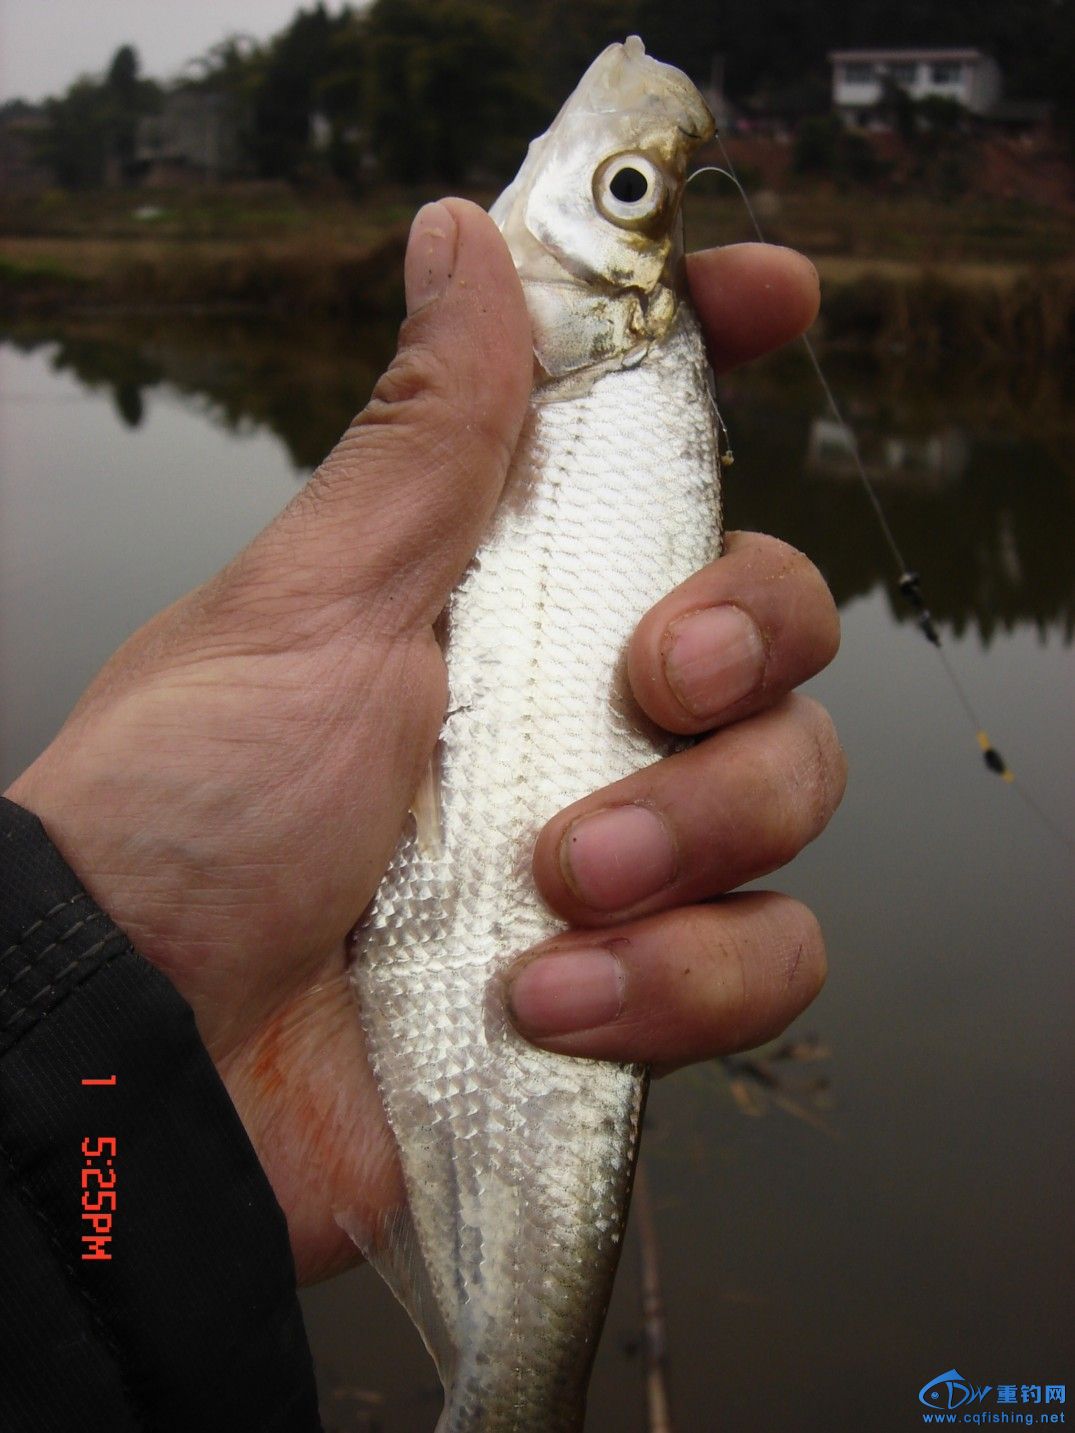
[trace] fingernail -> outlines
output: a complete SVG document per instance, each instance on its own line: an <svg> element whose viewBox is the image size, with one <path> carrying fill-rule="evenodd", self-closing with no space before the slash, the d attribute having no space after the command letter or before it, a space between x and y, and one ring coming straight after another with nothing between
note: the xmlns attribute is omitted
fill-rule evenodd
<svg viewBox="0 0 1075 1433"><path fill-rule="evenodd" d="M611 911L632 905L669 885L676 874L677 854L669 832L661 818L647 807L629 805L604 810L577 820L561 840L560 859L565 878L582 901L594 910Z"/></svg>
<svg viewBox="0 0 1075 1433"><path fill-rule="evenodd" d="M523 967L508 987L508 1002L516 1023L524 1033L535 1036L560 1035L604 1025L615 1019L622 1007L626 985L625 971L617 958L607 950L568 951L536 957Z"/></svg>
<svg viewBox="0 0 1075 1433"><path fill-rule="evenodd" d="M716 715L736 703L760 685L765 667L765 650L758 627L743 610L733 605L722 605L693 613L671 624L669 631L670 643L664 656L666 676L673 691L687 711L699 717Z"/></svg>
<svg viewBox="0 0 1075 1433"><path fill-rule="evenodd" d="M404 265L405 296L407 313L412 314L444 292L451 277L455 265L458 231L452 212L442 200L423 206L416 215L410 230Z"/></svg>

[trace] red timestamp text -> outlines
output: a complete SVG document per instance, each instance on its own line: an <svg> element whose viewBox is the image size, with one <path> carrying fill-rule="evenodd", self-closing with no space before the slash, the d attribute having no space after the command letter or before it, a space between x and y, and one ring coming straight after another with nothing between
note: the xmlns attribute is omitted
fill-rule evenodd
<svg viewBox="0 0 1075 1433"><path fill-rule="evenodd" d="M81 1148L85 1161L81 1172L83 1236L82 1260L109 1260L113 1218L116 1207L116 1173L114 1164L117 1148L116 1137L103 1137L95 1140L83 1139Z"/></svg>
<svg viewBox="0 0 1075 1433"><path fill-rule="evenodd" d="M116 1208L116 1171L117 1139L113 1136L82 1139L81 1200L83 1230L82 1239L83 1251L81 1257L82 1261L110 1261L112 1256L110 1247L113 1235L113 1221ZM81 1085L115 1086L117 1079L114 1075L105 1079L83 1079Z"/></svg>

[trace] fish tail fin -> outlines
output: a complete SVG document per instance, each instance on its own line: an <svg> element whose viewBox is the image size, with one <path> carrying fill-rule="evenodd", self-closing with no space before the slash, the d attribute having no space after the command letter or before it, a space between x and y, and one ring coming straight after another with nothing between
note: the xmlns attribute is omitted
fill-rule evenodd
<svg viewBox="0 0 1075 1433"><path fill-rule="evenodd" d="M446 1393L450 1391L458 1362L457 1349L433 1287L409 1208L403 1203L380 1217L372 1226L352 1211L334 1214L335 1221L348 1235L380 1275L409 1315L434 1361Z"/></svg>
<svg viewBox="0 0 1075 1433"><path fill-rule="evenodd" d="M465 1374L460 1378L458 1386L450 1385L446 1388L445 1405L433 1433L472 1433L479 1427L511 1428L514 1433L528 1433L539 1428L541 1433L582 1433L586 1409L584 1390L575 1398L566 1392L553 1403L539 1411L533 1406L500 1405L490 1416L488 1409L484 1418L476 1410L476 1400L473 1390L467 1387L468 1380Z"/></svg>
<svg viewBox="0 0 1075 1433"><path fill-rule="evenodd" d="M334 1218L379 1273L410 1316L436 1364L446 1399L434 1433L474 1433L477 1403L484 1403L486 1416L498 1427L528 1430L540 1427L543 1433L581 1433L585 1415L586 1377L575 1377L557 1384L556 1398L536 1414L533 1403L534 1353L496 1338L497 1322L488 1325L484 1339L460 1309L458 1317L446 1316L423 1255L410 1209L403 1203L371 1225L354 1212L336 1213Z"/></svg>

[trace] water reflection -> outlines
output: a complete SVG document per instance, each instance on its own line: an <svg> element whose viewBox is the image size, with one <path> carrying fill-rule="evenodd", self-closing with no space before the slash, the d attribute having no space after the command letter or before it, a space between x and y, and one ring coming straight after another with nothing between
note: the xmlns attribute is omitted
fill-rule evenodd
<svg viewBox="0 0 1075 1433"><path fill-rule="evenodd" d="M810 688L832 711L852 766L848 795L831 828L772 883L812 905L825 928L833 975L795 1040L819 1030L832 1061L803 1067L796 1118L767 1092L775 1054L749 1057L765 1109L711 1065L660 1080L650 1097L645 1148L661 1251L677 1428L826 1433L833 1427L902 1433L917 1416L916 1389L952 1364L984 1381L1063 1379L1074 1316L1070 1264L1072 923L1064 856L1004 784L985 775L961 713L922 643L895 632L881 587L888 559L863 497L817 422L821 409L809 371L792 356L723 381L722 399L739 457L727 484L732 522L778 531L809 548L846 602L842 655ZM45 745L95 669L131 629L218 568L281 507L362 401L393 342L392 333L349 335L173 320L20 335L27 356L4 354L5 404L0 425L0 663L4 670L0 760L11 777ZM836 384L857 426L899 536L921 568L935 608L994 633L988 652L973 635L948 647L1021 780L1061 823L1075 806L1071 767L1066 538L1071 508L1064 409L1047 394L1021 395L963 374L923 376L898 362L873 371L835 364ZM367 1268L303 1294L329 1429L375 1424L380 1433L430 1433L439 1401L432 1365L388 1289ZM642 1433L646 1425L638 1342L639 1271L635 1237L629 1238L594 1376L590 1428ZM832 1105L815 1111L821 1074L832 1080Z"/></svg>
<svg viewBox="0 0 1075 1433"><path fill-rule="evenodd" d="M935 489L963 475L968 463L969 445L966 433L959 427L950 426L924 435L892 432L880 433L870 427L853 436L846 426L827 416L818 416L812 421L805 463L806 471L826 476L859 480L856 446L865 473L874 485L887 485L889 480Z"/></svg>
<svg viewBox="0 0 1075 1433"><path fill-rule="evenodd" d="M1059 630L1068 642L1075 631L1075 595L1069 577L1064 541L1075 521L1075 486L1063 465L1071 428L1062 394L1020 391L1017 368L1008 385L964 369L915 374L897 357L881 366L835 356L829 364L895 535L916 567L935 617L958 633L975 627L984 642L1022 622ZM23 350L53 343L52 365L92 388L107 388L122 420L132 428L142 421L146 391L164 385L199 404L228 429L264 426L281 438L295 467L303 475L316 465L364 401L395 345L394 327L380 323L356 332L233 320L169 317L81 321L77 327L20 329L8 338ZM727 481L729 521L736 526L775 530L819 561L840 605L884 585L897 621L913 620L892 587L890 559L849 461L846 440L824 413L815 381L800 351L792 350L722 381L722 405L741 461Z"/></svg>
<svg viewBox="0 0 1075 1433"><path fill-rule="evenodd" d="M937 375L927 388L907 385L904 365L895 359L889 369L831 364L846 413L857 434L866 466L899 544L921 574L923 589L936 618L959 634L973 627L984 642L1027 621L1042 633L1057 628L1069 643L1075 630L1075 601L1066 549L1075 518L1075 483L1061 461L1070 421L1053 395L1041 399L1043 418L1015 396L967 382L964 374ZM897 621L914 619L893 588L891 560L850 460L845 437L828 419L807 367L791 353L725 381L722 406L744 464L732 468L727 487L730 518L735 525L771 529L777 512L779 533L818 560L841 606L883 584Z"/></svg>
<svg viewBox="0 0 1075 1433"><path fill-rule="evenodd" d="M108 390L121 420L129 427L137 427L144 416L144 401L147 391L164 386L192 400L230 431L253 425L265 427L281 439L296 470L304 475L323 457L366 398L395 345L395 327L377 322L356 335L344 329L320 330L303 325L285 326L249 318L209 319L171 315L156 317L125 316L121 323L114 319L82 320L75 325L19 327L0 336L24 353L52 344L51 366L58 372L69 372L89 388Z"/></svg>

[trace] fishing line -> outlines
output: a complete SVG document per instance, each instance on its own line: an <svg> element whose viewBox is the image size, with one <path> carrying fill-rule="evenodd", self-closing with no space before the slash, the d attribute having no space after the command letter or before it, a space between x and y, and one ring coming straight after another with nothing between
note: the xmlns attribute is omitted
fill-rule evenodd
<svg viewBox="0 0 1075 1433"><path fill-rule="evenodd" d="M1039 804L1016 777L992 742L966 689L942 645L940 633L923 595L918 572L910 568L899 546L862 459L856 434L844 417L833 390L821 366L815 347L808 334L804 333L801 338L833 419L844 435L855 471L865 491L898 572L897 587L914 612L917 626L936 652L959 704L972 727L986 767L1014 788L1027 808L1050 833L1070 849L1075 848L1075 841ZM767 243L753 206L718 130L715 139L726 167L707 165L693 171L686 179L687 184L708 172L727 178L739 192L759 243Z"/></svg>

